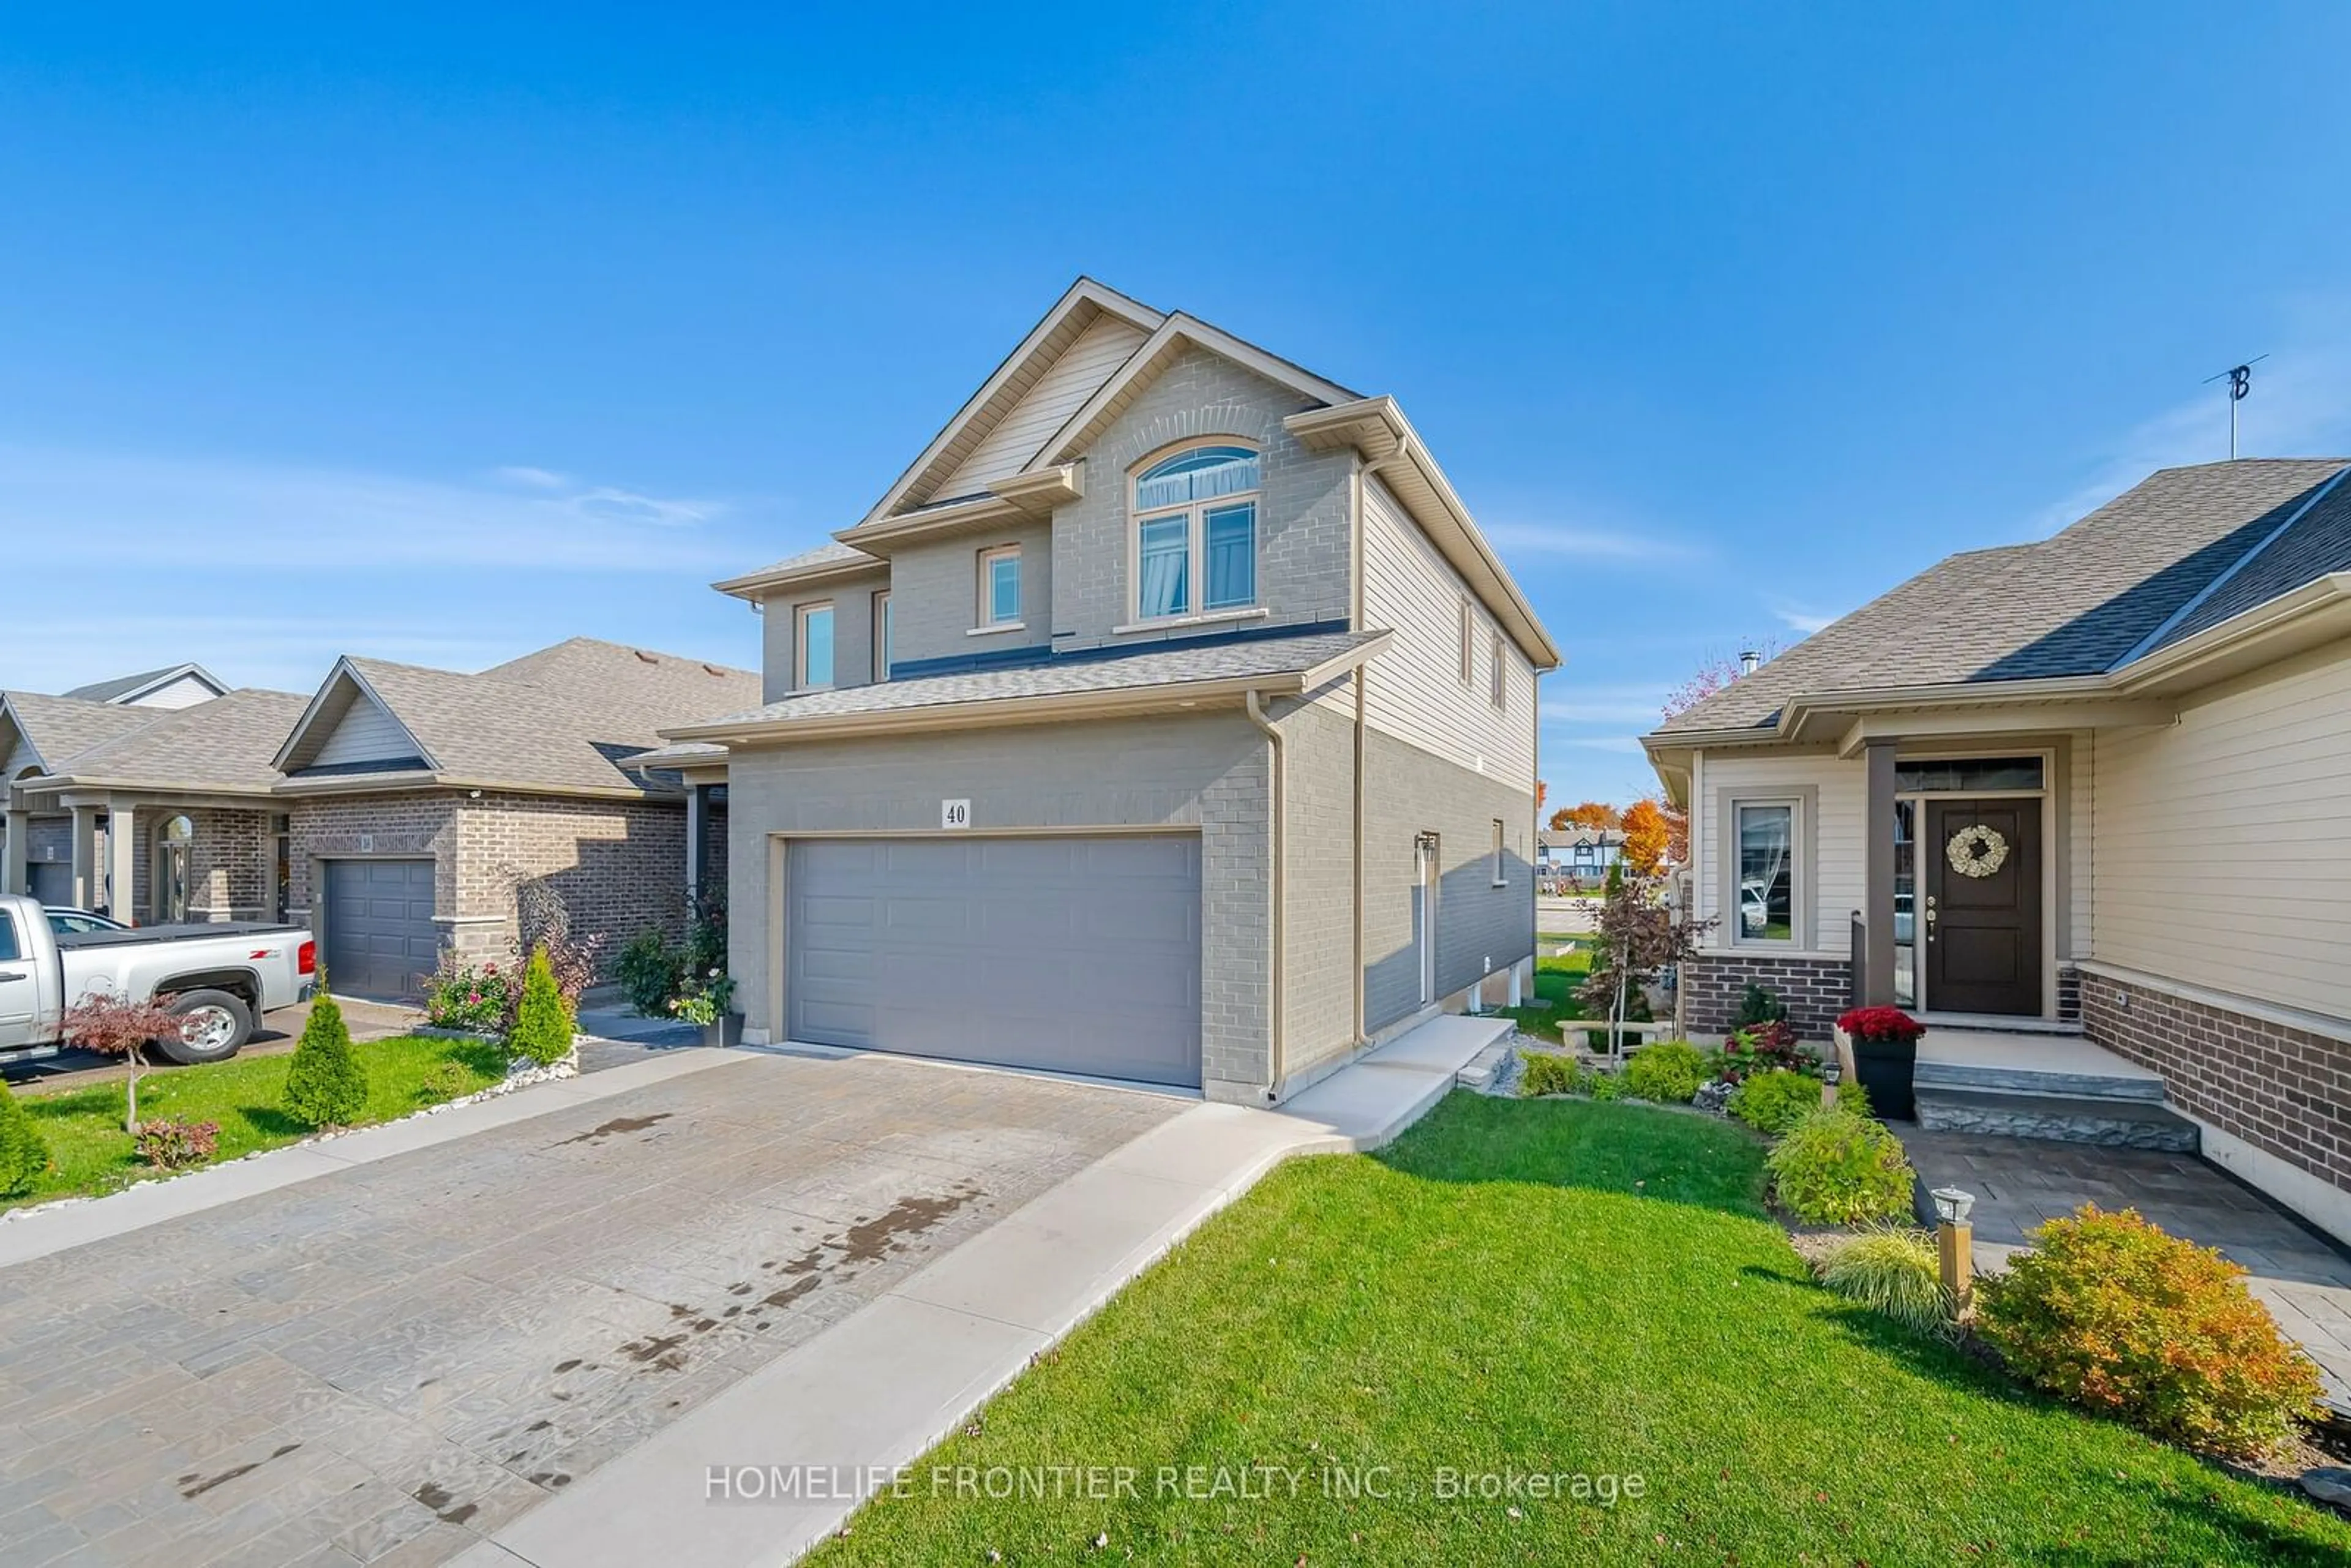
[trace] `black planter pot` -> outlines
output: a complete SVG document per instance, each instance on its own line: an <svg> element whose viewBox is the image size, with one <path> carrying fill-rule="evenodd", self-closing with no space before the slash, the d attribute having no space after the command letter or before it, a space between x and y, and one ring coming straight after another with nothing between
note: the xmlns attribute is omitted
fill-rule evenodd
<svg viewBox="0 0 2351 1568"><path fill-rule="evenodd" d="M730 1012L702 1027L703 1045L716 1048L740 1045L745 1022L744 1014Z"/></svg>
<svg viewBox="0 0 2351 1568"><path fill-rule="evenodd" d="M1865 1091L1874 1113L1881 1119L1916 1120L1915 1087L1917 1040L1872 1040L1854 1038L1851 1044L1855 1064L1855 1076Z"/></svg>

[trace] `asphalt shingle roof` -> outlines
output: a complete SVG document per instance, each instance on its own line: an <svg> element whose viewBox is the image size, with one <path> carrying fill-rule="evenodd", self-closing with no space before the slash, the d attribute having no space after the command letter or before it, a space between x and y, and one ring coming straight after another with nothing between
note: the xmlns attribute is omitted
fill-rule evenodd
<svg viewBox="0 0 2351 1568"><path fill-rule="evenodd" d="M730 710L758 700L763 680L758 672L716 664L585 637L578 637L480 672L484 677L528 683L576 697L590 697L596 706L639 708L663 724L683 722L682 716Z"/></svg>
<svg viewBox="0 0 2351 1568"><path fill-rule="evenodd" d="M853 547L834 540L811 549L784 559L743 575L747 577L762 577L829 564L869 561L878 569L884 563L880 559Z"/></svg>
<svg viewBox="0 0 2351 1568"><path fill-rule="evenodd" d="M1296 636L1170 646L1110 658L1063 657L1036 665L911 678L796 695L742 713L703 722L716 725L837 717L1020 698L1100 692L1303 673L1336 659L1385 634L1375 632L1317 632Z"/></svg>
<svg viewBox="0 0 2351 1568"><path fill-rule="evenodd" d="M61 773L71 758L102 742L115 738L154 722L172 710L124 706L77 698L12 691L6 695L10 709L50 773Z"/></svg>
<svg viewBox="0 0 2351 1568"><path fill-rule="evenodd" d="M246 687L183 709L122 709L146 716L149 721L117 737L99 743L51 767L56 777L167 782L176 788L251 789L269 787L280 778L271 761L309 700L299 695Z"/></svg>
<svg viewBox="0 0 2351 1568"><path fill-rule="evenodd" d="M1947 685L2099 674L2114 666L2291 517L2296 507L2345 465L2342 460L2256 459L2163 470L2048 539L1954 555L1810 637L1660 727L1659 734L1770 725L1792 696L1839 689ZM2307 560L2333 559L2313 531L2269 569L2255 561L2189 615L2190 622L2275 582ZM2328 498L2325 522L2339 529L2346 517Z"/></svg>
<svg viewBox="0 0 2351 1568"><path fill-rule="evenodd" d="M65 696L88 701L104 703L178 672L206 674L194 664L180 664L73 688L65 693Z"/></svg>

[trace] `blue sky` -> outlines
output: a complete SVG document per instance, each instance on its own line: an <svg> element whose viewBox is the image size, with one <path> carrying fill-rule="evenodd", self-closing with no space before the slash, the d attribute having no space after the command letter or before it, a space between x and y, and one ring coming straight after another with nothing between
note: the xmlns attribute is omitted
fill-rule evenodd
<svg viewBox="0 0 2351 1568"><path fill-rule="evenodd" d="M1651 783L1632 740L1698 658L1811 629L1949 551L2041 536L2158 465L2225 455L2224 404L2202 377L2266 350L2245 423L2249 455L2351 453L2351 120L2339 109L2351 9L2335 5L1431 7L1358 4L1074 11L439 9L11 7L0 31L0 537L7 539L0 685L41 690L193 656L235 682L309 689L337 651L473 668L578 632L756 664L757 621L705 582L793 551L852 521L1076 273L1217 322L1349 385L1400 397L1569 653L1543 697L1552 798L1629 797Z"/></svg>

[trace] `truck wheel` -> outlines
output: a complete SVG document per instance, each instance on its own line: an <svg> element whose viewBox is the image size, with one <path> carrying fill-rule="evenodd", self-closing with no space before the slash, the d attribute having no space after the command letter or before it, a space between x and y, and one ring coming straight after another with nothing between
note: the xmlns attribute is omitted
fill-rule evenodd
<svg viewBox="0 0 2351 1568"><path fill-rule="evenodd" d="M179 994L169 1002L170 1011L183 1019L181 1038L157 1040L155 1046L166 1059L180 1064L194 1064L222 1061L235 1055L250 1036L254 1020L246 1004L234 994L215 989L198 989Z"/></svg>

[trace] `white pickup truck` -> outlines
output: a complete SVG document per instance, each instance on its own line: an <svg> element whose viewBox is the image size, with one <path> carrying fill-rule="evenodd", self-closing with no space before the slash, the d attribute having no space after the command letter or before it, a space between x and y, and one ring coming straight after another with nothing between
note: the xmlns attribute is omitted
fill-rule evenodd
<svg viewBox="0 0 2351 1568"><path fill-rule="evenodd" d="M160 998L183 1020L180 1038L157 1040L156 1049L173 1062L193 1063L226 1060L246 1041L259 1016L309 998L315 973L316 946L310 932L297 926L250 923L191 924L115 930L57 930L41 904L27 896L0 894L0 1055L59 1043L63 1011L93 991L136 998Z"/></svg>

